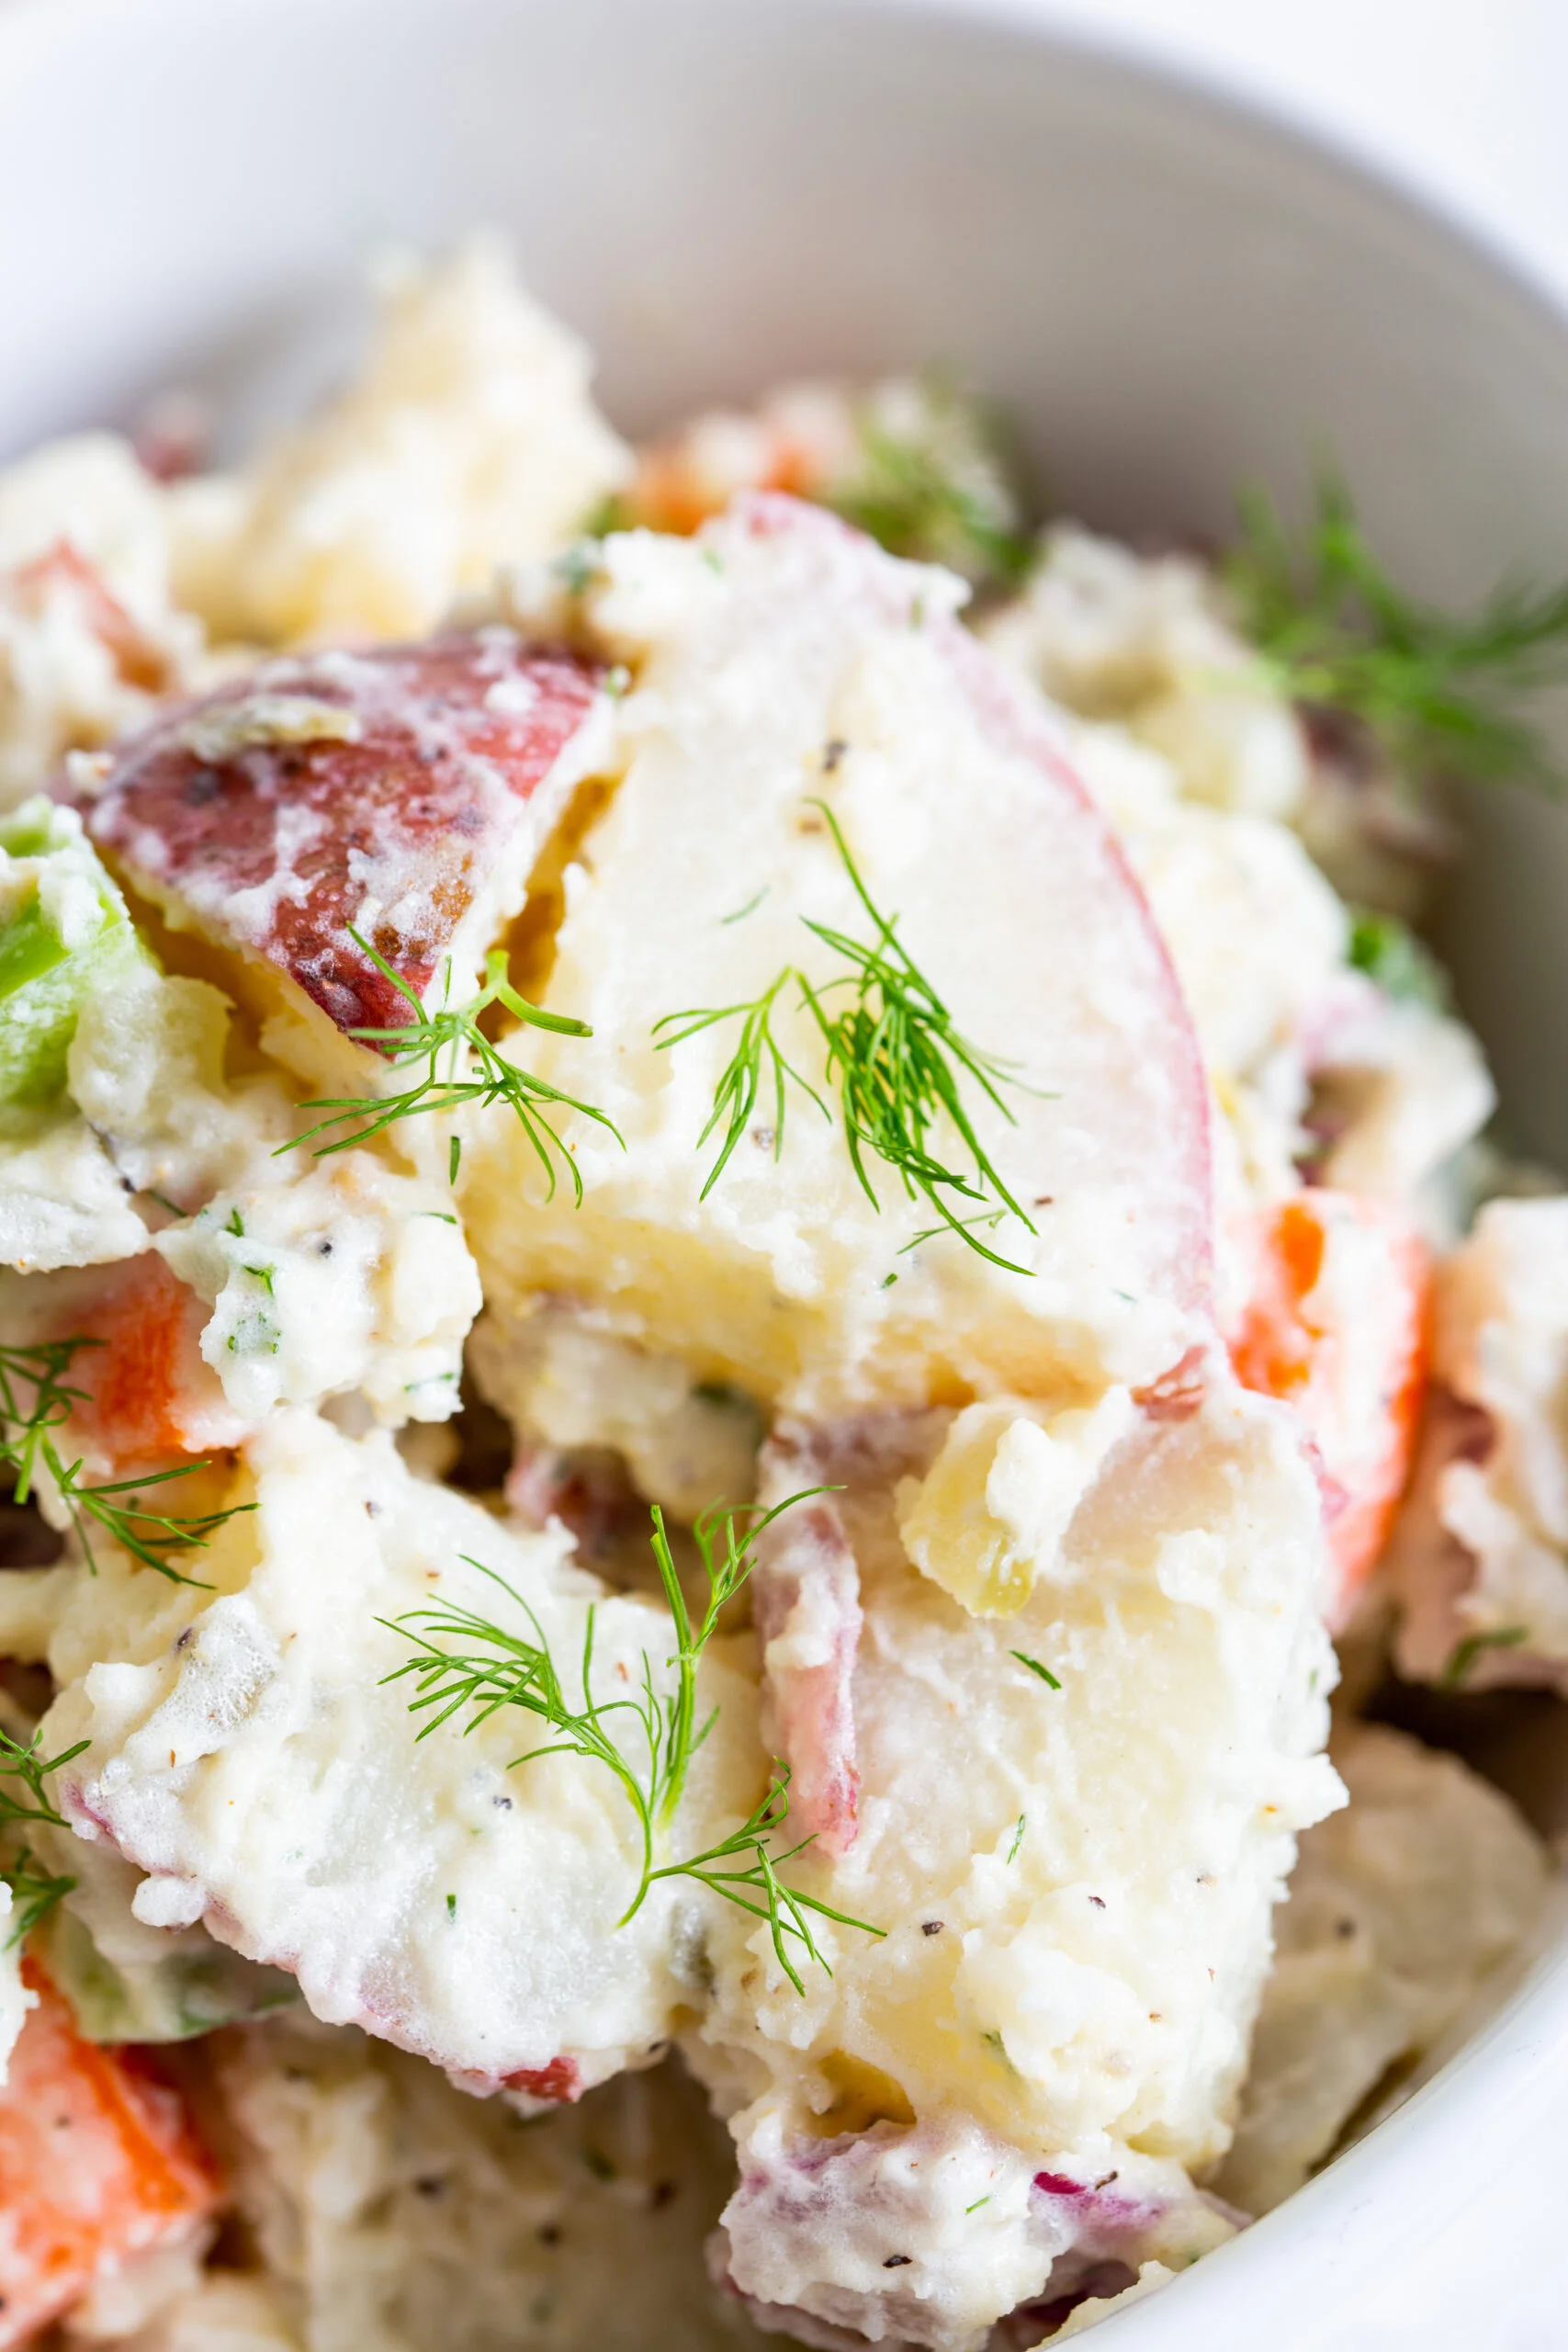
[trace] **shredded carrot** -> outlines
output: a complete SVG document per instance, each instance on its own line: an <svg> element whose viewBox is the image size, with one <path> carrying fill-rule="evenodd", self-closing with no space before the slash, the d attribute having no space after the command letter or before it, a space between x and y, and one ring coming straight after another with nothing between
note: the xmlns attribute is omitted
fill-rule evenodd
<svg viewBox="0 0 1568 2352"><path fill-rule="evenodd" d="M203 1318L198 1300L155 1253L147 1253L113 1276L89 1308L72 1318L71 1336L85 1336L100 1343L77 1353L67 1376L72 1385L85 1392L86 1401L76 1408L66 1443L74 1436L98 1459L114 1467L139 1467L200 1450L200 1440L192 1441L187 1419L193 1388L198 1394L209 1379L197 1345Z"/></svg>
<svg viewBox="0 0 1568 2352"><path fill-rule="evenodd" d="M146 2052L97 2047L79 2037L63 1999L30 1962L24 1964L25 1981L37 1998L10 2059L8 2082L0 2094L0 2352L22 2344L70 2306L90 2285L128 2259L194 2230L220 2201L218 2173L196 2137L179 2095Z"/></svg>
<svg viewBox="0 0 1568 2352"><path fill-rule="evenodd" d="M1425 1246L1401 1216L1379 1204L1329 1190L1308 1189L1283 1204L1265 1224L1253 1297L1230 1347L1237 1375L1247 1387L1288 1402L1300 1413L1314 1450L1337 1581L1336 1613L1341 1617L1382 1551L1409 1476L1427 1375L1429 1270ZM1336 1250L1358 1244L1355 1266L1343 1290L1324 1277L1334 1268Z"/></svg>

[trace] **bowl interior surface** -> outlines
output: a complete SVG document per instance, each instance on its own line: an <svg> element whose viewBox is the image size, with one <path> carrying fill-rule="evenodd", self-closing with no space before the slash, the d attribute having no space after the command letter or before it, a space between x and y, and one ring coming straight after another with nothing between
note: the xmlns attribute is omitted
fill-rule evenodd
<svg viewBox="0 0 1568 2352"><path fill-rule="evenodd" d="M1237 482L1258 480L1298 500L1319 450L1336 454L1394 576L1433 599L1472 597L1506 572L1568 574L1568 327L1498 263L1391 190L1280 128L1092 49L973 14L830 0L14 0L0 22L0 455L66 428L120 420L172 380L215 395L231 447L328 381L349 350L367 260L389 239L435 244L487 222L510 235L532 287L592 342L609 413L633 432L803 372L871 373L947 358L1005 406L1054 504L1137 536L1223 532ZM1367 2187L1396 2171L1437 2233L1457 2206L1433 2146L1485 2148L1508 2101L1515 2129L1568 2050L1559 1963L1413 2105L1172 2300L1137 2307L1114 2325L1169 2346L1245 2340L1207 2330L1270 2312L1280 2346L1359 2343L1345 2315L1382 2256ZM1568 1167L1568 824L1560 809L1512 792L1476 800L1472 853L1448 894L1442 942L1499 1074L1509 1140Z"/></svg>

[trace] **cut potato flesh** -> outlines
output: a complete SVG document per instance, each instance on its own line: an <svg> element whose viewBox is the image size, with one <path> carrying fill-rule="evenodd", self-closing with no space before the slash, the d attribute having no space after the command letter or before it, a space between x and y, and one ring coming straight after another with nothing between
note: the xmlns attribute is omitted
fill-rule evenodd
<svg viewBox="0 0 1568 2352"><path fill-rule="evenodd" d="M1343 1800L1321 1747L1333 1661L1316 1611L1325 1549L1316 1483L1290 1412L1216 1375L1201 1410L1176 1420L1135 1416L1063 1528L1053 1513L1054 1465L1037 1465L1038 1510L1013 1480L1014 1522L1039 1530L1023 1604L1008 1616L978 1615L908 1559L897 1530L918 1515L933 1547L968 1537L974 1506L941 1470L956 1421L941 1413L863 1423L816 1452L857 1567L864 1623L852 1687L859 1834L831 1867L817 1847L797 1864L813 1893L886 1930L883 1941L832 1930L832 1978L807 1971L804 2002L772 1964L764 1928L728 1916L709 1925L715 2000L690 2043L694 2061L733 2109L743 2182L728 2217L733 2281L749 2298L869 2336L968 2350L1013 2303L1066 2291L1085 2256L1182 2263L1213 2225L1190 2181L1223 2149L1270 1953L1270 1916L1294 1860L1294 1833ZM1086 2192L1116 2177L1111 2211Z"/></svg>
<svg viewBox="0 0 1568 2352"><path fill-rule="evenodd" d="M387 1439L354 1442L310 1415L279 1413L250 1448L258 1509L231 1521L199 1563L212 1590L169 1587L116 1559L79 1585L51 1650L62 1690L42 1736L55 1749L86 1738L90 1749L59 1773L60 1804L79 1837L107 1838L145 1874L133 1906L145 1924L180 1928L198 1920L245 1957L291 1972L317 2016L362 2027L433 2060L476 2087L557 2099L646 2056L667 2038L675 2004L692 1996L680 1882L656 1886L633 1921L617 1926L637 1886L639 1842L633 1810L610 1770L574 1755L513 1763L551 1736L538 1718L508 1707L464 1737L466 1714L420 1741L410 1680L386 1681L414 1652L391 1620L438 1602L469 1607L528 1642L535 1611L576 1701L588 1608L597 1599L593 1688L600 1700L636 1692L646 1653L662 1687L671 1642L668 1614L636 1598L609 1598L568 1565L565 1531L514 1536L468 1498L412 1476ZM705 1668L702 1712L721 1711L694 1763L676 1834L703 1843L745 1816L766 1785L751 1689L716 1656ZM51 1832L62 1869L73 1839Z"/></svg>
<svg viewBox="0 0 1568 2352"><path fill-rule="evenodd" d="M957 1399L991 1387L1036 1394L1155 1382L1206 1331L1210 1219L1206 1089L1190 1023L1161 941L1109 830L1068 770L1043 706L1027 704L951 618L957 582L894 560L833 518L782 497L756 497L687 543L635 533L610 539L577 617L594 649L634 670L618 718L621 784L570 872L546 1003L592 1023L592 1041L527 1036L527 1066L608 1113L626 1144L578 1119L565 1125L588 1192L580 1213L566 1189L542 1204L515 1122L497 1117L472 1159L466 1207L493 1307L519 1316L543 1293L577 1299L623 1331L818 1423L844 1409ZM958 1094L987 1155L1024 1215L1007 1214L943 1113L926 1137L935 1160L973 1186L940 1197L1014 1272L979 1254L873 1149L858 1183L818 1029L787 981L769 1014L778 1048L829 1107L784 1077L782 1128L770 1063L725 1171L704 1195L727 1124L702 1138L741 1027L739 1012L677 1043L668 1017L753 1003L789 968L807 975L830 1018L851 1006L850 960L807 926L809 920L874 948L879 933L834 839L829 814L870 896L965 1040L1003 1065L994 1102L960 1070Z"/></svg>

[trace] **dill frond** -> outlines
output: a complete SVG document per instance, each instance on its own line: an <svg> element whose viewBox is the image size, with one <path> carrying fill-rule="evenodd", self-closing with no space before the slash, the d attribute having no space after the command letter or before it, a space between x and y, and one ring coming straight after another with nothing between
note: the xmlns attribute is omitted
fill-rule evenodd
<svg viewBox="0 0 1568 2352"><path fill-rule="evenodd" d="M826 503L897 557L945 564L981 586L1006 589L1019 585L1034 560L1031 537L1019 526L1019 507L999 454L997 423L980 404L935 374L923 378L908 416L890 416L870 402L859 417L859 470L829 492Z"/></svg>
<svg viewBox="0 0 1568 2352"><path fill-rule="evenodd" d="M50 1758L41 1754L37 1732L24 1744L0 1730L0 1833L8 1844L17 1826L28 1824L67 1827L65 1820L50 1802L44 1787L45 1778L85 1750L90 1742L85 1740ZM11 1848L10 1856L0 1870L13 1894L12 1925L4 1947L6 1951L20 1943L76 1883L73 1876L49 1874L38 1867L26 1839Z"/></svg>
<svg viewBox="0 0 1568 2352"><path fill-rule="evenodd" d="M86 1749L90 1743L85 1739L51 1758L42 1755L37 1731L24 1744L0 1729L0 1826L24 1822L64 1828L69 1826L51 1804L44 1787L45 1779Z"/></svg>
<svg viewBox="0 0 1568 2352"><path fill-rule="evenodd" d="M73 1874L51 1874L39 1868L29 1848L24 1844L17 1850L14 1860L0 1871L13 1895L11 1929L3 1948L8 1951L22 1942L79 1883Z"/></svg>
<svg viewBox="0 0 1568 2352"><path fill-rule="evenodd" d="M799 1086L830 1121L830 1110L807 1079L788 1061L772 1033L772 1012L781 993L792 980L804 986L797 972L786 967L757 1000L712 1010L687 1010L662 1017L652 1028L660 1050L673 1048L695 1035L738 1016L742 1024L737 1046L716 1085L713 1112L698 1138L699 1150L723 1119L728 1124L720 1151L705 1182L700 1198L705 1200L718 1181L741 1137L747 1133L766 1072L773 1088L773 1155L776 1163L781 1155L786 1112L785 1080Z"/></svg>
<svg viewBox="0 0 1568 2352"><path fill-rule="evenodd" d="M547 1012L526 1001L505 978L505 951L493 949L487 957L485 984L468 1002L427 1012L419 996L352 926L348 935L412 1007L414 1020L398 1026L355 1028L347 1033L361 1042L378 1046L394 1068L424 1063L423 1074L400 1093L318 1099L302 1107L330 1114L285 1145L274 1156L333 1134L333 1141L316 1144L313 1157L329 1156L369 1140L400 1120L428 1114L445 1114L468 1104L506 1102L516 1117L545 1174L547 1199L555 1196L558 1158L570 1177L576 1202L581 1204L583 1186L574 1159L551 1124L547 1106L560 1105L597 1123L623 1141L608 1115L524 1070L505 1057L483 1033L479 1018L493 1006L501 1006L521 1023L571 1036L591 1036L590 1025L573 1018ZM453 1137L449 1165L455 1182L460 1147ZM447 963L445 987L451 989L451 966Z"/></svg>
<svg viewBox="0 0 1568 2352"><path fill-rule="evenodd" d="M795 967L786 967L752 1002L666 1015L653 1025L660 1049L670 1049L721 1022L741 1020L738 1043L716 1086L713 1112L698 1140L699 1148L724 1119L724 1143L703 1187L703 1199L713 1190L749 1125L766 1078L772 1084L773 1157L781 1153L786 1112L786 1080L793 1080L830 1117L821 1095L785 1057L770 1026L778 998L792 982L818 1029L825 1050L824 1083L838 1092L847 1148L857 1181L874 1208L881 1206L866 1161L869 1154L895 1170L908 1198L923 1197L942 1222L915 1241L950 1230L976 1253L1009 1272L1032 1272L980 1240L976 1229L1012 1215L1032 1235L1037 1230L978 1138L963 1096L962 1080L973 1082L1009 1122L1016 1123L998 1089L1023 1085L1006 1065L961 1035L942 998L897 938L896 916L884 915L873 901L830 808L815 799L874 933L870 944L804 916L805 928L851 968L819 986ZM971 1173L948 1166L931 1148L932 1133L945 1118L973 1162ZM829 1000L845 989L852 1000L837 1010ZM964 1202L980 1204L971 1216L958 1213Z"/></svg>
<svg viewBox="0 0 1568 2352"><path fill-rule="evenodd" d="M201 1580L184 1575L167 1556L173 1551L203 1549L219 1528L232 1517L256 1508L251 1503L187 1517L147 1509L137 1499L149 1488L181 1480L210 1465L204 1460L128 1479L93 1483L83 1478L83 1457L67 1463L54 1439L77 1402L86 1401L86 1394L66 1377L78 1352L102 1343L91 1338L74 1337L28 1347L0 1346L0 1464L13 1474L15 1501L26 1505L41 1476L48 1479L66 1510L88 1566L96 1571L89 1525L95 1526L142 1564L175 1583L199 1585Z"/></svg>
<svg viewBox="0 0 1568 2352"><path fill-rule="evenodd" d="M617 1926L627 1925L658 1881L685 1876L769 1922L775 1951L797 1992L805 1986L787 1948L792 1939L807 1960L827 1967L811 1933L808 1914L828 1917L877 1937L884 1933L781 1883L777 1871L812 1841L805 1839L780 1854L771 1848L788 1814L788 1768L775 1760L768 1792L744 1823L719 1844L677 1861L656 1859L679 1808L691 1760L710 1732L716 1714L697 1723L696 1670L724 1608L742 1589L753 1568L756 1538L783 1512L825 1489L817 1487L765 1510L713 1505L693 1528L707 1593L700 1616L694 1619L677 1575L661 1512L653 1506L651 1544L674 1634L675 1689L660 1693L651 1656L643 1653L640 1690L605 1700L593 1690L595 1609L589 1608L574 1690L568 1687L535 1610L503 1578L479 1562L464 1557L506 1594L523 1623L516 1632L458 1602L441 1602L381 1623L412 1645L412 1655L383 1679L388 1684L411 1678L417 1688L409 1713L426 1716L416 1736L422 1740L467 1710L466 1734L510 1706L544 1724L551 1736L514 1758L515 1770L541 1756L572 1756L601 1765L615 1778L637 1822L641 1849L638 1883Z"/></svg>
<svg viewBox="0 0 1568 2352"><path fill-rule="evenodd" d="M1240 622L1281 691L1302 704L1348 713L1364 726L1395 766L1416 784L1434 775L1484 782L1515 780L1556 793L1563 783L1548 748L1518 707L1533 691L1568 680L1568 583L1541 590L1505 582L1470 616L1454 617L1409 598L1391 582L1370 546L1344 481L1331 472L1319 476L1312 518L1298 539L1292 537L1269 495L1255 488L1238 498L1240 537L1223 570Z"/></svg>

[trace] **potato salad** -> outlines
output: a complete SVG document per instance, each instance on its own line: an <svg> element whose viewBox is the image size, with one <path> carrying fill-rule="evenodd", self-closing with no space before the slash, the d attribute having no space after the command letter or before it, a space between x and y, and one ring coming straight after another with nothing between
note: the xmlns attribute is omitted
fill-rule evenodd
<svg viewBox="0 0 1568 2352"><path fill-rule="evenodd" d="M1167 2283L1298 2188L1518 1972L1546 1916L1549 1855L1516 1806L1464 1761L1472 1685L1568 1686L1568 1201L1495 1144L1487 1067L1413 924L1455 837L1424 706L1388 725L1391 613L1404 611L1335 483L1300 535L1255 500L1232 552L1138 551L1030 511L976 398L938 376L787 386L633 447L594 408L588 355L480 238L444 261L389 264L365 360L327 406L216 470L191 402L22 456L0 479L0 2340L181 2352L650 2352L654 2346L1026 2352Z"/></svg>

